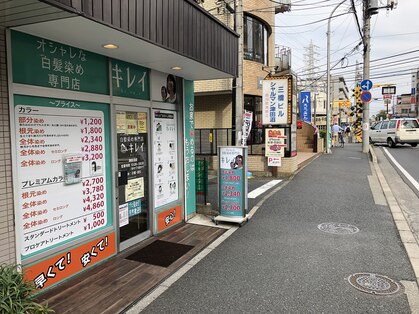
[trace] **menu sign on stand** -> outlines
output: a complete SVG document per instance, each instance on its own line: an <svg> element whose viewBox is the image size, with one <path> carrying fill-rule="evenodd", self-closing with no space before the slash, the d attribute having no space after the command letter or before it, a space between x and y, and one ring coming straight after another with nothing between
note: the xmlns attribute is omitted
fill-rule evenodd
<svg viewBox="0 0 419 314"><path fill-rule="evenodd" d="M247 147L218 147L218 194L220 215L213 218L216 224L220 221L233 222L241 224L249 219L246 214L247 206Z"/></svg>

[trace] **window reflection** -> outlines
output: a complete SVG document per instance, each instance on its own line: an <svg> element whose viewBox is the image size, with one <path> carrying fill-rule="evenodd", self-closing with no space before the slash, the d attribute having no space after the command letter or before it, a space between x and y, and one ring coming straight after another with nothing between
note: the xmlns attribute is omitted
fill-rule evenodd
<svg viewBox="0 0 419 314"><path fill-rule="evenodd" d="M256 19L249 16L245 16L244 21L244 59L250 60L262 63L266 65L267 63L267 56L268 46L267 42L268 34L267 29L262 22Z"/></svg>

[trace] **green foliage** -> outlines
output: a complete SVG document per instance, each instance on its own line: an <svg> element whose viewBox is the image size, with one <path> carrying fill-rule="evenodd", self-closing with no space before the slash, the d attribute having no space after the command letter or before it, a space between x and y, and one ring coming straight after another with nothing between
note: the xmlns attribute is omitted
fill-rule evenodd
<svg viewBox="0 0 419 314"><path fill-rule="evenodd" d="M326 131L324 130L320 130L319 132L320 138L321 138L325 139L326 137Z"/></svg>
<svg viewBox="0 0 419 314"><path fill-rule="evenodd" d="M45 314L55 312L47 306L39 304L31 299L31 295L34 291L35 287L32 283L24 280L24 276L21 270L21 267L16 265L8 265L4 264L0 266L0 314Z"/></svg>

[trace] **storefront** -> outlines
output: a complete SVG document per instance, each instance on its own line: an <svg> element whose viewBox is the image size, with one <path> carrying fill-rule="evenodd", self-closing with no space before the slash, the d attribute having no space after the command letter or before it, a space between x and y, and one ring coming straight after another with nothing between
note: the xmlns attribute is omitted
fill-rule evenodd
<svg viewBox="0 0 419 314"><path fill-rule="evenodd" d="M27 278L33 281L39 290L45 289L150 237L183 222L195 213L194 134L194 120L193 81L205 68L214 75L231 75L184 57L178 58L170 51L165 55L172 57L173 61L162 60L163 54L154 60L172 64L190 63L193 68L175 75L176 70L163 71L161 66L151 66L140 57L136 61L131 57L136 54L110 53L104 48L102 54L88 49L85 39L100 36L107 30L119 36L108 37L135 47L140 40L133 37L129 38L106 26L89 25L90 36L80 35L80 42L67 36L65 28L60 25L59 32L52 36L51 27L58 21L50 21L47 27L39 24L5 29L7 53L11 151L16 262L23 264ZM152 53L161 54L166 50L156 46L154 50L149 43L140 43ZM178 1L195 11L203 15L198 6L187 1ZM66 18L60 24L75 25ZM75 17L79 23L85 23L85 18ZM225 29L226 33L237 39L235 34Z"/></svg>

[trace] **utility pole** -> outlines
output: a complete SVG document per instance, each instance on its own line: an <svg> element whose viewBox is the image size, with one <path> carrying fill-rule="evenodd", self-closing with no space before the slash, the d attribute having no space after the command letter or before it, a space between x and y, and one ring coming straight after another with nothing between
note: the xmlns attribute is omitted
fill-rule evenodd
<svg viewBox="0 0 419 314"><path fill-rule="evenodd" d="M327 154L331 153L330 148L330 133L331 129L330 122L330 113L331 109L330 98L330 39L331 31L330 29L331 19L334 13L338 8L342 4L347 0L343 0L334 8L330 15L328 19L327 38L327 83L326 90L327 88L326 95L326 136L325 151Z"/></svg>
<svg viewBox="0 0 419 314"><path fill-rule="evenodd" d="M369 64L370 66L370 49L371 51L370 42L370 17L369 4L370 0L363 0L363 18L364 22L363 29L363 42L364 46L363 57L363 80L369 79L370 73ZM363 153L369 153L369 102L363 102L363 108L362 143L362 149Z"/></svg>
<svg viewBox="0 0 419 314"><path fill-rule="evenodd" d="M370 21L371 15L377 14L379 9L383 9L392 10L396 8L399 0L387 0L387 5L380 8L377 0L363 0L363 19L364 23L363 28L363 43L364 47L363 62L363 80L369 79L370 73L370 53L371 49L370 44ZM363 102L363 107L362 146L362 150L365 154L369 152L369 102Z"/></svg>
<svg viewBox="0 0 419 314"><path fill-rule="evenodd" d="M242 146L241 141L243 134L242 130L243 124L244 103L243 98L243 5L242 0L236 0L235 11L235 28L236 32L240 35L238 45L238 76L235 81L236 81L235 87L235 130L236 130L235 134L236 146Z"/></svg>

